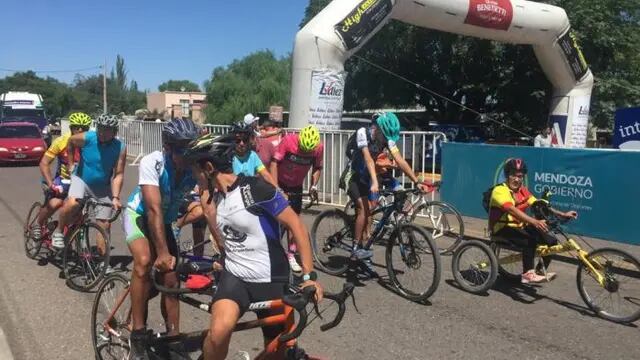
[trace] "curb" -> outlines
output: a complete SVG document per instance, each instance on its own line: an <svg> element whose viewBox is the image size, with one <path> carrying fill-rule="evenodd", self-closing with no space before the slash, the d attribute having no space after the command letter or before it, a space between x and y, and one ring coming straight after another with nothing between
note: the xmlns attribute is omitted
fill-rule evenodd
<svg viewBox="0 0 640 360"><path fill-rule="evenodd" d="M5 360L12 360L14 359L3 329L0 326L0 359Z"/></svg>

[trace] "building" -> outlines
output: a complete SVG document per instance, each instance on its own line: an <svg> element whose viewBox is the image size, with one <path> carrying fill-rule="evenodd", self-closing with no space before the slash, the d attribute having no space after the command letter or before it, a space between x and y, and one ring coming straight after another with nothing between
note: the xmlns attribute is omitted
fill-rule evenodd
<svg viewBox="0 0 640 360"><path fill-rule="evenodd" d="M168 120L172 118L187 117L191 118L195 123L203 124L205 120L204 108L206 107L206 93L198 92L164 91L165 92L147 93L147 109L152 113L159 114L162 119Z"/></svg>

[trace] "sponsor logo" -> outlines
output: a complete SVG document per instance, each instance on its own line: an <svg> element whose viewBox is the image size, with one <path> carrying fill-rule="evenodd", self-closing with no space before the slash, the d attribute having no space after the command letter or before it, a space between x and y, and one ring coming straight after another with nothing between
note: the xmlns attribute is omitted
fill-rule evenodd
<svg viewBox="0 0 640 360"><path fill-rule="evenodd" d="M336 82L332 82L328 83L323 81L322 85L319 92L319 95L334 96L338 97L342 96L343 91L340 87L336 86Z"/></svg>
<svg viewBox="0 0 640 360"><path fill-rule="evenodd" d="M247 238L247 234L237 231L230 226L228 225L222 225L220 229L222 234L226 240L239 243L244 242Z"/></svg>
<svg viewBox="0 0 640 360"><path fill-rule="evenodd" d="M240 187L241 196L246 209L247 208L248 208L255 204L255 200L253 198L250 185L245 185Z"/></svg>
<svg viewBox="0 0 640 360"><path fill-rule="evenodd" d="M510 0L470 0L468 13L464 23L468 24L488 28L500 30L507 30L510 26L513 16L513 9Z"/></svg>
<svg viewBox="0 0 640 360"><path fill-rule="evenodd" d="M591 177L579 175L570 175L562 173L557 173L535 172L534 177L535 184L534 191L541 194L547 187L552 195L556 195L564 197L568 197L576 199L584 199L589 200L593 198L593 183Z"/></svg>
<svg viewBox="0 0 640 360"><path fill-rule="evenodd" d="M380 0L365 0L350 14L343 21L341 31L345 33L349 31L353 25L359 24L361 20L362 16L365 12Z"/></svg>

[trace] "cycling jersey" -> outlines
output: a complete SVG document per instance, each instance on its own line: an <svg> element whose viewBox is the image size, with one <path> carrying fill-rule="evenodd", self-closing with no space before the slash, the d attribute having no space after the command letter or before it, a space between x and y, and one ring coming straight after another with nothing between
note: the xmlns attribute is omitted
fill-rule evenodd
<svg viewBox="0 0 640 360"><path fill-rule="evenodd" d="M384 146L380 146L374 141L372 141L372 132L370 128L362 127L356 131L356 140L352 150L353 154L351 168L362 182L370 182L370 175L364 157L361 150L366 147L368 148L372 158L375 162L379 155L383 153L387 148L392 159L395 153L400 153L394 141L388 140Z"/></svg>
<svg viewBox="0 0 640 360"><path fill-rule="evenodd" d="M225 257L225 270L244 282L261 283L289 281L289 265L283 248L280 243L280 228L276 217L289 206L287 200L276 189L259 178L239 176L227 193L216 192L214 196L217 207L217 224L220 233L224 239Z"/></svg>
<svg viewBox="0 0 640 360"><path fill-rule="evenodd" d="M522 222L511 215L506 210L515 205L519 210L524 211L537 200L529 191L526 187L522 186L515 192L511 191L507 184L503 183L495 186L492 191L491 195L489 217L489 228L495 233L506 226L520 228L524 226Z"/></svg>
<svg viewBox="0 0 640 360"><path fill-rule="evenodd" d="M116 138L107 143L99 143L96 131L84 132L84 145L80 151L81 157L74 174L82 179L88 186L109 187L114 169L118 161L120 154L125 150L125 144Z"/></svg>
<svg viewBox="0 0 640 360"><path fill-rule="evenodd" d="M272 136L266 137L258 137L256 140L257 153L264 165L267 166L271 163L274 154L281 140L280 134Z"/></svg>
<svg viewBox="0 0 640 360"><path fill-rule="evenodd" d="M304 152L299 149L299 138L297 134L287 134L282 140L275 152L273 157L278 163L278 182L280 186L290 187L297 187L302 186L305 178L311 167L315 170L323 168L323 145L321 142L312 152Z"/></svg>
<svg viewBox="0 0 640 360"><path fill-rule="evenodd" d="M138 185L129 197L127 207L140 215L146 215L146 209L141 191L141 185L151 185L159 187L161 196L161 205L164 223L169 224L177 220L178 212L183 199L194 187L197 184L189 169L185 169L183 176L179 184L176 184L175 171L170 156L159 151L156 151L142 158L139 167L139 178Z"/></svg>
<svg viewBox="0 0 640 360"><path fill-rule="evenodd" d="M252 150L242 158L235 155L233 159L233 172L235 175L254 176L265 168L264 164L262 162L258 156L256 152Z"/></svg>
<svg viewBox="0 0 640 360"><path fill-rule="evenodd" d="M55 173L55 177L60 177L63 179L70 179L70 175L68 170L69 156L67 150L67 145L72 133L68 133L64 135L55 139L44 155L52 159L57 158L57 168ZM74 159L77 161L79 160L79 149L76 148Z"/></svg>

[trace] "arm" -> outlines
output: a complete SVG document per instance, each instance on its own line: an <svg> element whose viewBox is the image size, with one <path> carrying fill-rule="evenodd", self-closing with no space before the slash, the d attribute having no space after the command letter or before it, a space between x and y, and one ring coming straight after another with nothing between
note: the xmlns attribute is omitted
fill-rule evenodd
<svg viewBox="0 0 640 360"><path fill-rule="evenodd" d="M563 212L551 207L549 207L550 211L554 214L559 217L567 218L576 219L578 215L576 211L571 211Z"/></svg>
<svg viewBox="0 0 640 360"><path fill-rule="evenodd" d="M69 139L67 145L67 151L69 155L68 158L68 169L69 173L73 173L75 165L75 159L74 155L76 148L80 148L84 147L85 143L85 133L79 133L81 134L72 135Z"/></svg>
<svg viewBox="0 0 640 360"><path fill-rule="evenodd" d="M406 161L403 157L399 150L396 149L398 148L394 148L391 153L392 153L393 159L396 163L398 168L399 168L410 178L412 182L417 183L419 182L419 180L411 167Z"/></svg>
<svg viewBox="0 0 640 360"><path fill-rule="evenodd" d="M538 220L530 216L524 212L520 210L515 206L512 205L505 208L506 211L511 215L522 222L529 224L544 232L548 232L548 228L546 224L546 221L542 220Z"/></svg>
<svg viewBox="0 0 640 360"><path fill-rule="evenodd" d="M312 175L311 187L316 187L319 181L321 175L322 169L323 168L316 168L318 169L314 169Z"/></svg>
<svg viewBox="0 0 640 360"><path fill-rule="evenodd" d="M141 192L143 200L145 204L147 220L147 224L149 229L150 237L156 251L157 257L156 261L154 265L161 271L168 271L172 270L175 264L175 258L169 254L167 243L162 211L161 206L161 196L159 187L152 185L141 185Z"/></svg>
<svg viewBox="0 0 640 360"><path fill-rule="evenodd" d="M375 164L369 151L368 147L364 147L360 150L362 151L364 160L371 179L371 192L378 193L379 187L375 170Z"/></svg>
<svg viewBox="0 0 640 360"><path fill-rule="evenodd" d="M273 160L270 163L269 167L269 171L272 178L274 182L276 187L277 187L278 179L278 165L277 161Z"/></svg>
<svg viewBox="0 0 640 360"><path fill-rule="evenodd" d="M53 162L53 158L48 157L50 156L44 155L46 156L43 156L39 164L40 171L48 186L51 187L53 184L53 179L50 172L50 164Z"/></svg>
<svg viewBox="0 0 640 360"><path fill-rule="evenodd" d="M113 202L114 207L117 211L121 206L120 195L122 188L125 168L126 166L126 157L127 151L125 147L121 153L118 160L116 165L114 174L111 182Z"/></svg>
<svg viewBox="0 0 640 360"><path fill-rule="evenodd" d="M203 172L194 167L193 173L198 185L200 198L208 228L218 248L222 253L223 249L223 242L217 226L216 216L217 214L216 204L213 200L209 201L211 194L210 194L206 176Z"/></svg>
<svg viewBox="0 0 640 360"><path fill-rule="evenodd" d="M277 188L277 184L273 177L272 177L270 173L266 168L262 167L262 168L258 173L266 182L272 185Z"/></svg>

